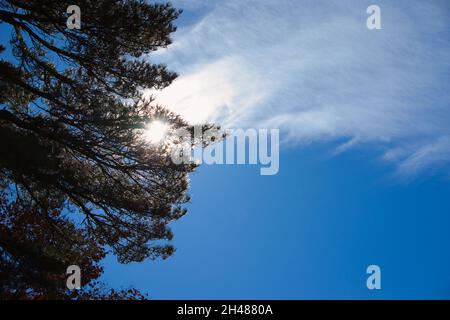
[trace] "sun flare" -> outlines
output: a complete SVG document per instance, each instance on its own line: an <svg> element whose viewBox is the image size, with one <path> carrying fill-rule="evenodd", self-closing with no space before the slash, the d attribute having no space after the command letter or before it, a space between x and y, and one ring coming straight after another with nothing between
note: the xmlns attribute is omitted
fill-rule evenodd
<svg viewBox="0 0 450 320"><path fill-rule="evenodd" d="M156 144L162 142L166 136L167 132L168 132L169 126L167 123L162 122L158 120L155 120L148 124L147 125L144 132L144 136L145 140L151 143Z"/></svg>

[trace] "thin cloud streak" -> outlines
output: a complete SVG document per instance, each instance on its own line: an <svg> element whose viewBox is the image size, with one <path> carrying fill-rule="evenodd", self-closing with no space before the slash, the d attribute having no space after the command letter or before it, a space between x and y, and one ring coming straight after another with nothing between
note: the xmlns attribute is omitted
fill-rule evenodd
<svg viewBox="0 0 450 320"><path fill-rule="evenodd" d="M159 102L179 113L191 122L215 121L226 127L254 127L281 128L284 142L291 145L347 139L347 143L338 147L338 153L362 144L380 144L385 151L380 158L397 163L400 174L416 174L431 166L442 165L450 161L450 104L450 91L448 85L450 66L450 6L447 1L416 2L406 1L377 1L382 13L382 30L371 31L366 28L366 9L371 1L289 1L285 0L249 1L228 0L224 1L211 1L206 9L200 2L191 2L189 9L201 8L203 15L179 30L173 46L157 53L156 58L180 72L181 76L168 88L156 94ZM184 1L174 1L174 5L183 7Z"/></svg>

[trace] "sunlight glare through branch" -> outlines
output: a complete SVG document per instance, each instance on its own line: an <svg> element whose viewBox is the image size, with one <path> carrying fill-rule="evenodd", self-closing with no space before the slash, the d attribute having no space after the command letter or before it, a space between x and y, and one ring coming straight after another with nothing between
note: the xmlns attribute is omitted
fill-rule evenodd
<svg viewBox="0 0 450 320"><path fill-rule="evenodd" d="M162 142L162 141L166 136L169 126L167 123L162 122L158 120L154 120L156 121L153 121L147 125L144 132L144 136L145 140L151 143L156 144Z"/></svg>

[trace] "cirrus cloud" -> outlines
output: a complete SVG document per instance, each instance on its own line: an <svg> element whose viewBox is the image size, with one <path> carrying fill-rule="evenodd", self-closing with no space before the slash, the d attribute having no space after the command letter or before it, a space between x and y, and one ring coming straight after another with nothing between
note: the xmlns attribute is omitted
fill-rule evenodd
<svg viewBox="0 0 450 320"><path fill-rule="evenodd" d="M337 147L340 152L361 144L382 145L381 159L396 162L399 173L411 175L433 166L441 166L450 162L450 92L448 83L450 71L450 5L447 1L372 1L346 0L335 2L321 0L289 1L285 0L249 1L228 0L224 1L190 1L186 15L193 17L177 33L173 46L157 53L156 58L180 72L181 76L171 86L156 94L159 102L179 113L191 122L215 121L226 127L266 127L282 129L285 144L293 145L323 141L348 139L346 143ZM367 30L366 25L366 8L373 2L381 6L382 30ZM176 6L184 7L186 0L173 1Z"/></svg>

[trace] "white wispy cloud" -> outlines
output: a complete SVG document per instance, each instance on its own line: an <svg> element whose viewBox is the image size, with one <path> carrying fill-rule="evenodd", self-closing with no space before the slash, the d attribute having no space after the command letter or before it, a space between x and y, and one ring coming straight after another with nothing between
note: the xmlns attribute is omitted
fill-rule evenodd
<svg viewBox="0 0 450 320"><path fill-rule="evenodd" d="M226 127L260 127L281 128L285 143L298 144L327 140L348 140L336 150L340 152L361 144L375 144L384 150L380 158L398 163L398 171L403 174L414 174L432 166L441 165L450 161L450 93L448 81L450 77L450 3L446 1L377 1L343 0L339 1L309 0L301 1L273 0L188 1L172 1L177 6L187 8L186 15L197 12L197 16L179 30L170 49L158 52L156 58L182 74L171 86L156 95L161 103L179 113L192 122L215 121ZM369 31L366 27L366 8L375 1L382 9L382 30Z"/></svg>

